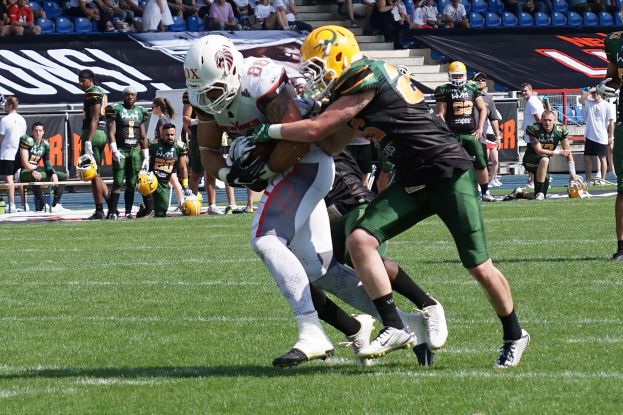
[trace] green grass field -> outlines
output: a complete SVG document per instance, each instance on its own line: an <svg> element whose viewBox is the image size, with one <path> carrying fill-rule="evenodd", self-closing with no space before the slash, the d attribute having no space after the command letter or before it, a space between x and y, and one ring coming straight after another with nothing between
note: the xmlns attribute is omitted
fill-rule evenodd
<svg viewBox="0 0 623 415"><path fill-rule="evenodd" d="M498 371L491 368L501 342L501 328L482 291L461 266L448 232L437 218L429 219L389 243L389 252L422 286L445 305L450 334L446 346L436 353L434 367L421 368L410 350L392 353L370 368L356 370L351 349L336 346L344 338L332 328L327 329L336 347L335 357L285 370L271 367L272 358L288 350L295 340L295 322L265 267L251 251L248 242L249 215L112 222L72 222L1 226L0 331L0 413L8 414L394 414L623 414L623 263L608 261L615 249L613 199L520 201L483 205L490 252L511 283L520 320L533 338L519 368Z"/></svg>

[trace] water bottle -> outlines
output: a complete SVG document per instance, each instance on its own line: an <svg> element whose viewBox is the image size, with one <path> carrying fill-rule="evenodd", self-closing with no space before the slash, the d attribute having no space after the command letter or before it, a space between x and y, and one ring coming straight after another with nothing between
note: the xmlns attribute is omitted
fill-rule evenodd
<svg viewBox="0 0 623 415"><path fill-rule="evenodd" d="M4 200L0 196L0 215L1 215L5 214L6 204Z"/></svg>

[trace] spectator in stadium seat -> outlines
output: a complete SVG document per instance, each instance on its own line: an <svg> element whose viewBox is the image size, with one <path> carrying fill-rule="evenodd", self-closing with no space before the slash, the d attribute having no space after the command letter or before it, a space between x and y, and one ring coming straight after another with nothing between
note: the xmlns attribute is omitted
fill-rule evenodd
<svg viewBox="0 0 623 415"><path fill-rule="evenodd" d="M206 27L210 30L242 30L241 26L236 19L231 4L224 0L215 0L210 7Z"/></svg>
<svg viewBox="0 0 623 415"><path fill-rule="evenodd" d="M17 111L19 102L16 96L9 96L4 103L4 109L7 114L0 121L0 177L3 177L8 186L9 200L9 204L11 212L16 212L17 210L15 203L14 175L19 167L16 158L19 146L20 137L26 134L26 121Z"/></svg>
<svg viewBox="0 0 623 415"><path fill-rule="evenodd" d="M296 7L294 0L273 0L273 6L277 12L281 15L281 21L285 21L289 29L311 32L313 29L313 27L307 23L296 19L297 12Z"/></svg>
<svg viewBox="0 0 623 415"><path fill-rule="evenodd" d="M16 4L11 0L12 5L8 7L7 12L9 19L9 24L16 27L14 35L28 35L32 34L36 35L41 34L41 28L37 25L34 24L34 16L31 8L28 3L28 0L18 0L18 4Z"/></svg>
<svg viewBox="0 0 623 415"><path fill-rule="evenodd" d="M128 22L128 14L122 9L120 7L118 0L94 0L100 11L99 27L101 31L111 32L118 31L119 28L115 27L113 20L123 21L127 23L133 23L131 19Z"/></svg>
<svg viewBox="0 0 623 415"><path fill-rule="evenodd" d="M162 32L166 31L166 26L173 25L173 19L169 8L165 0L147 0L143 16L143 32L154 32L158 29Z"/></svg>
<svg viewBox="0 0 623 415"><path fill-rule="evenodd" d="M464 5L457 0L453 0L445 6L443 13L443 20L445 24L446 28L454 28L456 27L469 28L469 23Z"/></svg>
<svg viewBox="0 0 623 415"><path fill-rule="evenodd" d="M520 90L525 100L525 103L523 115L523 120L521 128L524 133L523 138L526 144L530 145L530 139L526 133L526 128L534 123L539 123L541 119L541 114L543 113L544 109L543 105L536 92L532 88L531 84L525 83L520 86ZM534 187L534 175L529 172L529 177L527 187L532 188Z"/></svg>
<svg viewBox="0 0 623 415"><path fill-rule="evenodd" d="M356 28L357 26L356 19L364 17L367 18L370 16L374 7L374 2L370 2L366 0L359 2L351 0L335 0L335 2L338 6L338 14L348 17L350 27Z"/></svg>
<svg viewBox="0 0 623 415"><path fill-rule="evenodd" d="M595 184L600 184L602 177L604 180L608 165L607 160L609 143L612 143L614 138L614 122L615 116L610 103L602 98L596 91L595 87L593 87L582 93L579 99L579 103L582 104L582 115L586 125L585 132L584 162L586 182L589 183L593 180L592 175L592 160L597 157L598 164L598 172L595 178ZM602 171L603 177L599 176Z"/></svg>
<svg viewBox="0 0 623 415"><path fill-rule="evenodd" d="M69 0L65 12L66 15L72 17L82 17L86 18L90 20L99 22L100 18L100 13L99 9L96 4L92 1L82 0Z"/></svg>
<svg viewBox="0 0 623 415"><path fill-rule="evenodd" d="M19 178L20 182L54 182L65 181L67 177L66 173L59 171L55 171L50 162L50 145L43 137L45 133L43 123L39 122L34 122L31 128L32 137L24 134L20 139L19 152L19 162L21 169ZM31 185L30 187L35 197L35 211L43 211L46 204L42 186L38 185ZM51 206L53 212L60 212L65 210L60 202L64 189L64 185L59 185L55 187L54 195ZM39 167L40 161L43 161L43 166Z"/></svg>
<svg viewBox="0 0 623 415"><path fill-rule="evenodd" d="M400 0L377 0L370 17L370 29L374 32L382 33L386 42L393 42L395 47L401 48L400 42L400 31L402 27L400 23L401 18L398 4Z"/></svg>
<svg viewBox="0 0 623 415"><path fill-rule="evenodd" d="M433 4L432 0L426 0L417 4L414 9L412 18L411 29L428 28L439 28L441 24L441 17L438 11L437 6Z"/></svg>
<svg viewBox="0 0 623 415"><path fill-rule="evenodd" d="M268 0L258 0L254 8L254 16L249 17L249 26L253 29L273 29L283 27L283 26L280 22L280 15L275 10Z"/></svg>

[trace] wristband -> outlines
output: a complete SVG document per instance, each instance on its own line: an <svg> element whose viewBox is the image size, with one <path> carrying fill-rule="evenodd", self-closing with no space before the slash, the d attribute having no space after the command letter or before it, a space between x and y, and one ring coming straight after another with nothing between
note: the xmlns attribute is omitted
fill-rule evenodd
<svg viewBox="0 0 623 415"><path fill-rule="evenodd" d="M282 139L282 124L271 124L268 128L267 132L268 136L274 139Z"/></svg>
<svg viewBox="0 0 623 415"><path fill-rule="evenodd" d="M218 179L226 183L227 181L227 176L229 173L231 169L228 167L224 167L219 169L217 175Z"/></svg>
<svg viewBox="0 0 623 415"><path fill-rule="evenodd" d="M118 150L116 142L111 142L109 145L110 148L112 153L116 153Z"/></svg>
<svg viewBox="0 0 623 415"><path fill-rule="evenodd" d="M147 148L143 148L145 149L142 149L143 158L146 159L148 159L150 155L149 153L149 149Z"/></svg>
<svg viewBox="0 0 623 415"><path fill-rule="evenodd" d="M181 181L182 188L183 187L188 187L188 180L187 178L183 178Z"/></svg>
<svg viewBox="0 0 623 415"><path fill-rule="evenodd" d="M575 166L575 162L572 160L567 162L569 163L568 164L569 172L571 176L575 176L576 174Z"/></svg>
<svg viewBox="0 0 623 415"><path fill-rule="evenodd" d="M559 155L561 154L561 150L557 149L558 150L553 150L553 155Z"/></svg>

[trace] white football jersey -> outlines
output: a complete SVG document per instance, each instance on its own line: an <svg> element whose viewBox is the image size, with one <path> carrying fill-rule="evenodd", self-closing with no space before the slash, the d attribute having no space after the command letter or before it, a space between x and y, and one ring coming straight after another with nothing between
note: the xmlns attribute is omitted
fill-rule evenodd
<svg viewBox="0 0 623 415"><path fill-rule="evenodd" d="M288 82L285 68L281 65L268 58L249 57L244 59L241 74L241 84L237 96L227 108L220 113L212 115L219 126L223 128L231 138L245 134L259 125L269 121L258 107L258 101L265 97L279 92Z"/></svg>

